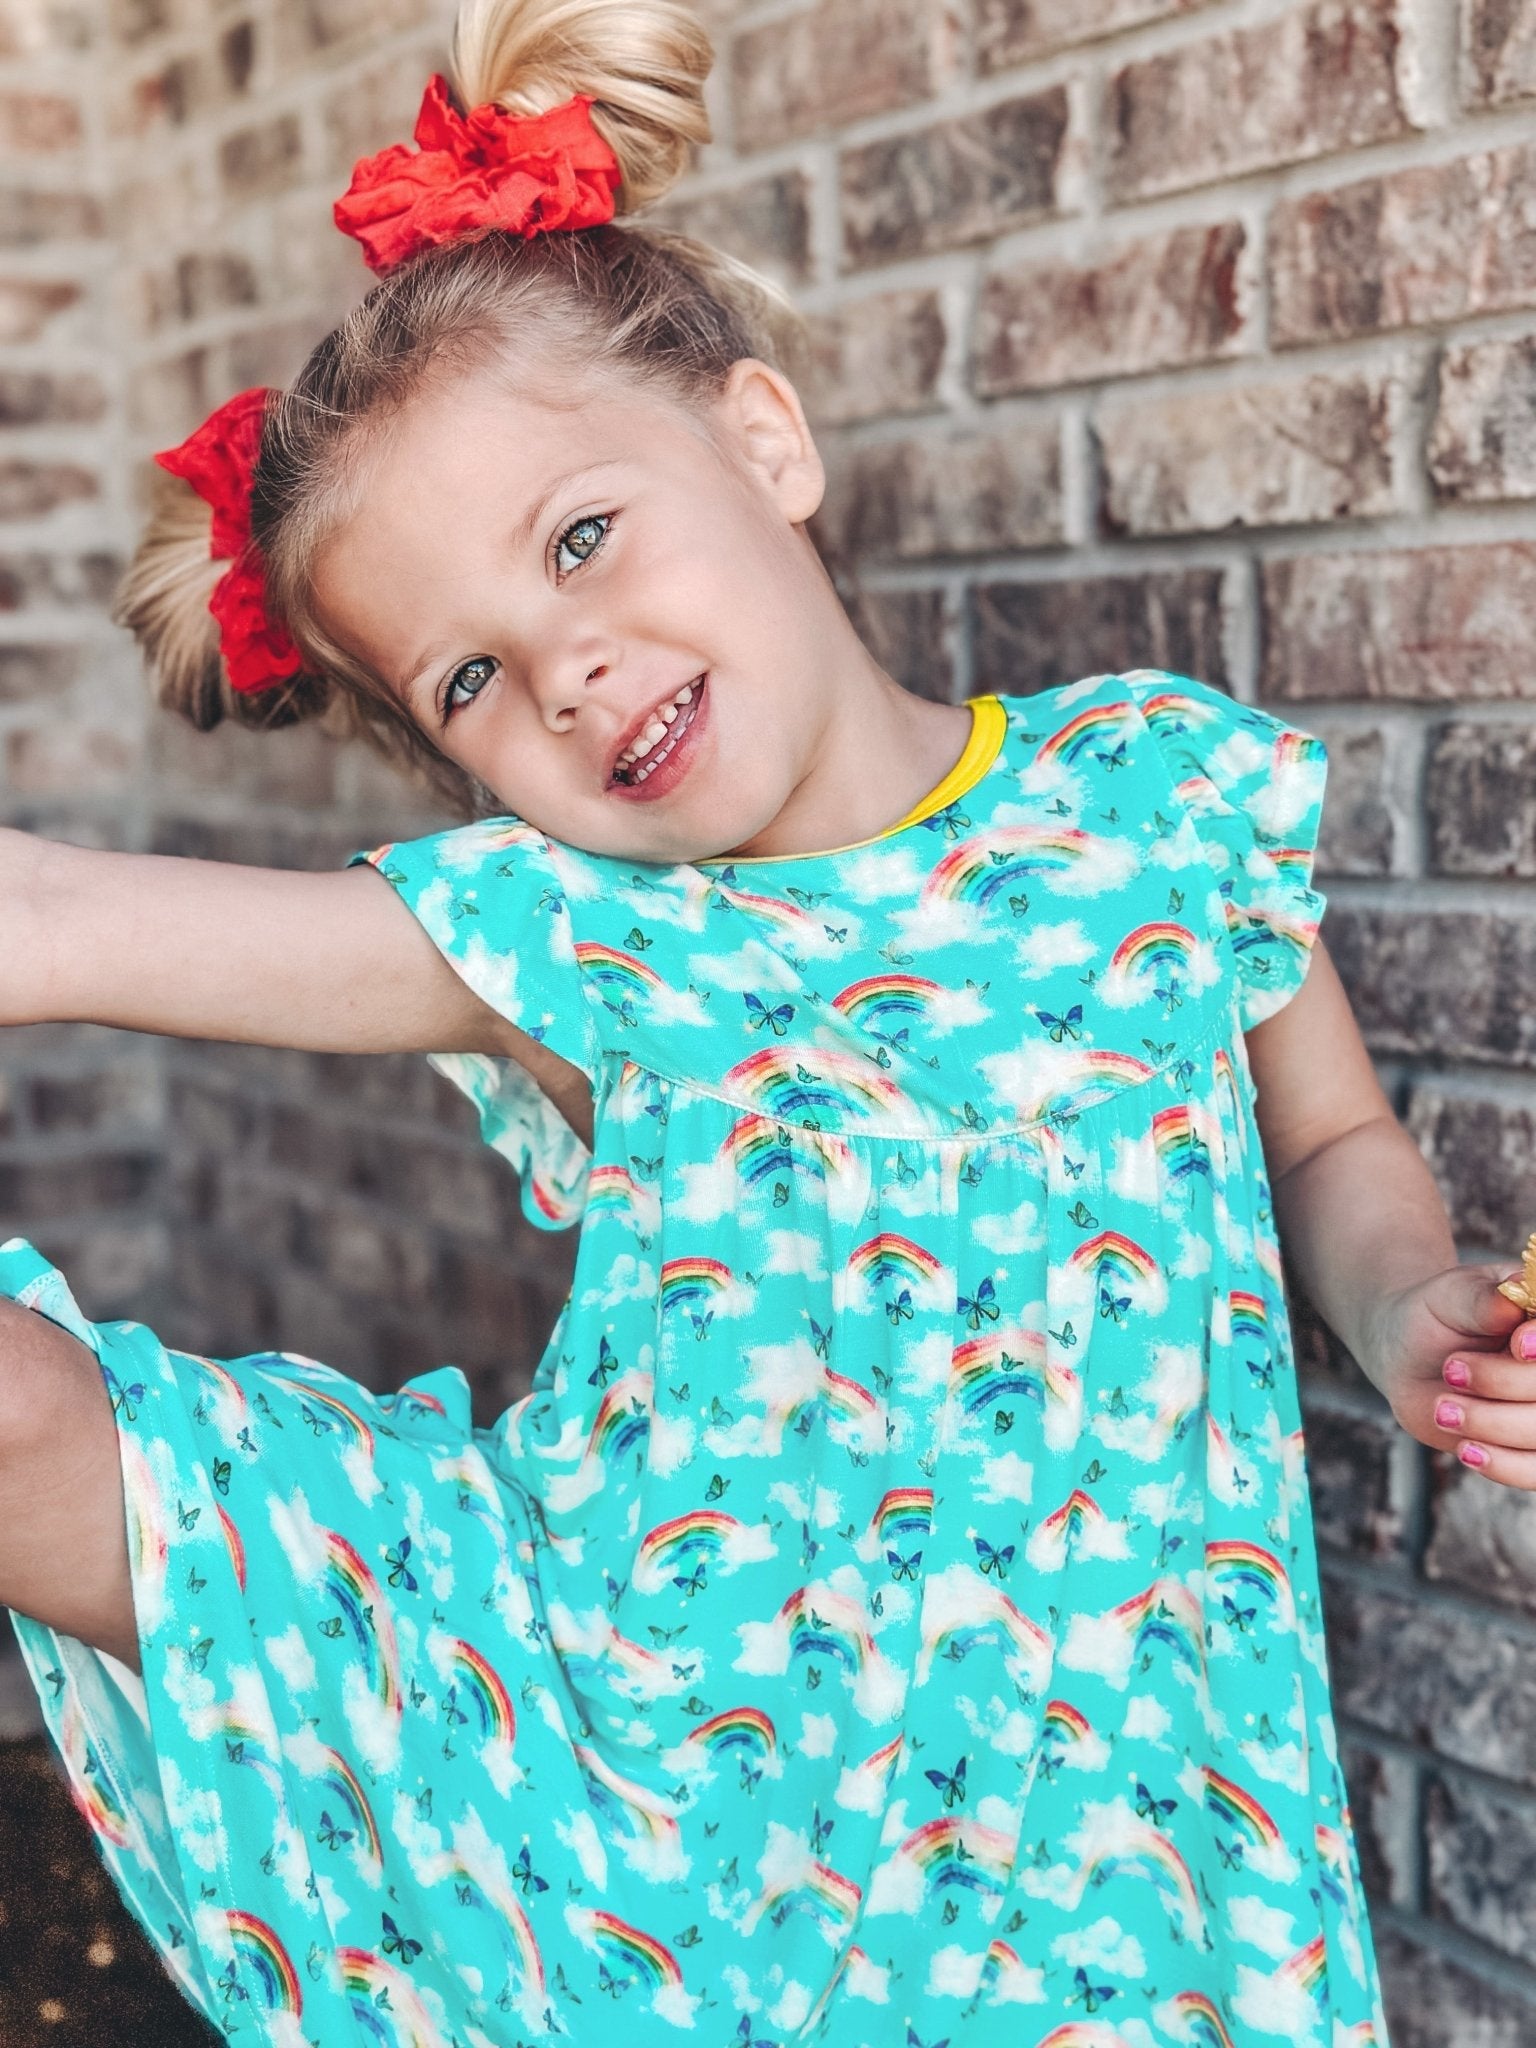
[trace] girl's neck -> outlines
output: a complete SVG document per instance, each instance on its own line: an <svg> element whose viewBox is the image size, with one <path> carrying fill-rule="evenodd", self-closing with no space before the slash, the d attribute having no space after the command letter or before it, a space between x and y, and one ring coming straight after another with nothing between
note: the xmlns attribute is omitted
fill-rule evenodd
<svg viewBox="0 0 1536 2048"><path fill-rule="evenodd" d="M972 726L968 707L935 703L912 694L881 670L848 626L827 679L826 707L806 772L770 825L730 851L740 857L794 856L851 846L873 838L908 815L960 760Z"/></svg>

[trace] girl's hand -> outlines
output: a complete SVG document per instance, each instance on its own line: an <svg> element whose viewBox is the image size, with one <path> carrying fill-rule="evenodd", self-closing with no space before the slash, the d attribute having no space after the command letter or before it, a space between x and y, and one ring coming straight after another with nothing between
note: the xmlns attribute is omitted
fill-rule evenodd
<svg viewBox="0 0 1536 2048"><path fill-rule="evenodd" d="M1373 1322L1370 1347L1375 1356L1360 1363L1386 1395L1398 1422L1417 1440L1435 1449L1452 1452L1471 1470L1499 1484L1536 1492L1536 1324L1497 1291L1499 1283L1513 1276L1509 1265L1458 1266L1383 1302ZM1529 1360L1518 1349L1523 1339L1532 1343Z"/></svg>

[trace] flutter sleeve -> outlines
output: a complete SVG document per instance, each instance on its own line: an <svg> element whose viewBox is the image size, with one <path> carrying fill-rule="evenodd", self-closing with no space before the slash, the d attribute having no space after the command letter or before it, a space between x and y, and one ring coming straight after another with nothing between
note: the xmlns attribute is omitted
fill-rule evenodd
<svg viewBox="0 0 1536 2048"><path fill-rule="evenodd" d="M1179 801L1193 825L1220 888L1237 977L1239 1024L1247 1031L1274 1014L1302 987L1326 899L1311 885L1326 775L1326 749L1313 737L1203 685L1161 672L1141 672L1124 678L1169 771Z"/></svg>
<svg viewBox="0 0 1536 2048"><path fill-rule="evenodd" d="M367 863L392 885L453 969L490 1008L596 1081L597 1049L572 936L570 906L555 854L545 838L518 820L498 819L356 855L353 864ZM556 1230L578 1221L585 1204L590 1153L522 1065L510 1057L448 1052L431 1055L431 1064L475 1103L484 1140L511 1162L521 1178L523 1212L539 1227Z"/></svg>

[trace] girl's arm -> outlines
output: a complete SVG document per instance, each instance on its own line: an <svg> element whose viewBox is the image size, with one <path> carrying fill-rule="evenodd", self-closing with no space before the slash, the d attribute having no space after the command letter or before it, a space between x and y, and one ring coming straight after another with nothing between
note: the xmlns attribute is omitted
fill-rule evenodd
<svg viewBox="0 0 1536 2048"><path fill-rule="evenodd" d="M579 1130L589 1092L583 1076L491 1010L454 972L395 894L369 867L322 873L292 873L167 857L95 852L0 830L0 1026L82 1020L149 1032L313 1050L479 1052L518 1058Z"/></svg>
<svg viewBox="0 0 1536 2048"><path fill-rule="evenodd" d="M1458 1266L1450 1224L1433 1178L1413 1141L1398 1123L1373 1070L1332 962L1319 944L1302 990L1284 1009L1249 1034L1248 1045L1258 1096L1257 1111L1287 1261L1312 1303L1391 1403L1399 1421L1418 1439L1441 1449L1456 1449L1464 1433L1435 1420L1451 1390L1443 1373L1448 1353L1498 1354L1515 1379L1493 1443L1509 1444L1478 1468L1511 1484L1536 1487L1536 1372L1513 1366L1505 1348L1521 1313L1495 1291L1510 1266Z"/></svg>

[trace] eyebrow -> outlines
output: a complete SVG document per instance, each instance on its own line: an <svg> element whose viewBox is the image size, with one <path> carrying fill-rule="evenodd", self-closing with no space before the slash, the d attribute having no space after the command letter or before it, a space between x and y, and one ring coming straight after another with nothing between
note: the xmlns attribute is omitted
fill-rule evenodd
<svg viewBox="0 0 1536 2048"><path fill-rule="evenodd" d="M526 549L553 501L575 484L621 465L618 458L611 458L564 474L554 479L512 528L509 537L515 553ZM395 683L395 693L404 700L412 697L435 657L430 650L413 657L403 668L400 679Z"/></svg>

